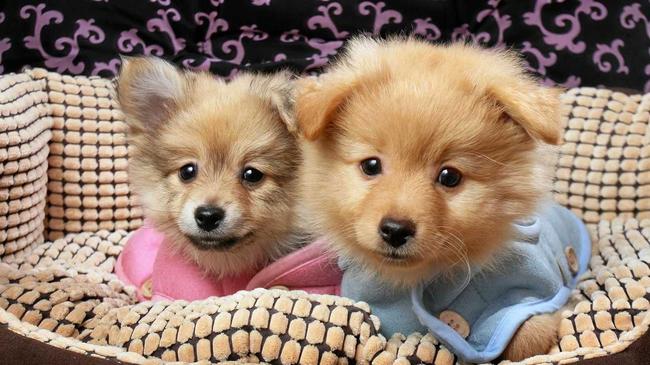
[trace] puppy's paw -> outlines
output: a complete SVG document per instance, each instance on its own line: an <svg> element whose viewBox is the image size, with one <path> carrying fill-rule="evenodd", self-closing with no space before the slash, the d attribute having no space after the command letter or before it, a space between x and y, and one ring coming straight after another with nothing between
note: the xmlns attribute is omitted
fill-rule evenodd
<svg viewBox="0 0 650 365"><path fill-rule="evenodd" d="M504 359L512 361L520 361L535 355L546 354L557 341L557 332L559 327L560 317L558 312L553 314L545 314L532 317L522 324L505 350L502 356Z"/></svg>

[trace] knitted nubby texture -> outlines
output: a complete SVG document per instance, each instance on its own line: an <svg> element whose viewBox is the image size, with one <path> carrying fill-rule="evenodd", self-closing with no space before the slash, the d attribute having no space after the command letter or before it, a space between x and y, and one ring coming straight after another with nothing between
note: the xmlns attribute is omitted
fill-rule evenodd
<svg viewBox="0 0 650 365"><path fill-rule="evenodd" d="M557 201L573 210L588 223L597 223L602 220L610 220L618 217L644 219L650 218L650 143L648 125L650 114L650 95L629 95L605 89L583 88L569 90L563 97L567 117L565 121L566 131L557 170L555 188Z"/></svg>
<svg viewBox="0 0 650 365"><path fill-rule="evenodd" d="M133 230L142 224L141 211L131 196L128 184L127 167L128 147L126 141L126 125L123 120L123 116L111 94L112 86L109 79L65 76L50 72L45 75L52 116L52 138L50 144L48 175L47 239L52 240L63 237L66 233L95 232L101 229L114 230Z"/></svg>
<svg viewBox="0 0 650 365"><path fill-rule="evenodd" d="M0 255L7 259L13 254L24 249L29 250L31 245L43 243L43 223L46 192L47 174L48 142L51 137L51 127L50 108L47 102L46 81L37 77L44 74L43 70L30 74L21 74L0 78Z"/></svg>
<svg viewBox="0 0 650 365"><path fill-rule="evenodd" d="M128 188L126 168L127 151L122 116L111 97L110 81L97 78L67 77L37 69L0 78L0 323L18 334L73 351L131 363L195 362L201 360L216 362L232 360L281 364L343 364L352 362L382 364L453 364L456 358L430 335L396 335L387 340L378 334L379 321L365 304L338 297L260 289L227 297L191 302L136 303L134 288L123 285L112 272L128 232L141 224L141 213ZM564 96L566 134L558 164L555 198L588 222L595 242L590 268L574 293L572 304L563 314L559 342L551 353L524 360L525 364L562 363L620 352L647 331L650 281L650 95L627 95L607 90L586 88L569 90Z"/></svg>

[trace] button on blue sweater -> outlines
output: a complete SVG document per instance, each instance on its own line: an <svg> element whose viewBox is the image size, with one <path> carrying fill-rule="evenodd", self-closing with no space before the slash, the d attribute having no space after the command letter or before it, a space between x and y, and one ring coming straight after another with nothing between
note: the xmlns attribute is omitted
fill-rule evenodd
<svg viewBox="0 0 650 365"><path fill-rule="evenodd" d="M585 272L591 255L591 241L585 226L573 213L555 203L547 203L530 219L515 225L518 234L516 239L508 243L497 253L489 266L464 268L432 278L427 283L411 289L396 289L353 266L345 265L341 291L342 295L353 299L367 302L376 316L380 317L382 333L389 338L394 332L409 333L430 331L435 337L462 360L475 363L490 362L501 354L520 325L532 315L555 312L566 303L581 274ZM449 321L449 313L453 314L453 323Z"/></svg>

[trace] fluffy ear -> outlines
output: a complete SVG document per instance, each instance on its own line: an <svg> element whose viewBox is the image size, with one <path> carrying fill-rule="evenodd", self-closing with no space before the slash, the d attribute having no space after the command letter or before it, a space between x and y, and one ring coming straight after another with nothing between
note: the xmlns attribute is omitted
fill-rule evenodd
<svg viewBox="0 0 650 365"><path fill-rule="evenodd" d="M187 82L185 75L173 65L161 59L150 57L142 57L132 58L123 57L121 70L117 81L116 94L120 106L127 117L127 122L132 131L136 133L156 129L166 120L168 120L178 107L186 94Z"/></svg>
<svg viewBox="0 0 650 365"><path fill-rule="evenodd" d="M282 71L271 75L258 75L253 77L250 85L253 92L268 100L286 126L289 132L293 133L297 132L297 124L295 116L294 103L295 80L292 74L286 71Z"/></svg>
<svg viewBox="0 0 650 365"><path fill-rule="evenodd" d="M362 72L345 67L324 74L317 78L312 77L303 79L298 82L296 102L296 115L300 132L307 140L314 141L322 135L344 105L346 100L355 92L364 92L385 81L390 77L389 71L378 66L366 69Z"/></svg>
<svg viewBox="0 0 650 365"><path fill-rule="evenodd" d="M307 77L300 80L296 88L296 114L299 130L306 139L312 141L318 139L336 117L337 112L342 108L347 98L351 96L353 92L367 90L386 80L390 77L390 73L381 61L379 54L381 50L381 42L366 36L357 36L350 40L347 45L342 57L320 77Z"/></svg>
<svg viewBox="0 0 650 365"><path fill-rule="evenodd" d="M296 113L299 129L303 136L308 140L312 141L317 139L325 130L331 121L335 118L335 114L355 87L355 83L352 75L347 79L341 78L334 74L324 75L317 79L313 77L303 79L299 82L298 89L298 94L296 100Z"/></svg>
<svg viewBox="0 0 650 365"><path fill-rule="evenodd" d="M550 144L560 144L562 131L561 124L561 116L560 89L543 87L534 80L522 75L518 75L510 79L495 80L494 84L488 89L488 93L503 109L506 114L515 122L522 126L525 131L534 139Z"/></svg>

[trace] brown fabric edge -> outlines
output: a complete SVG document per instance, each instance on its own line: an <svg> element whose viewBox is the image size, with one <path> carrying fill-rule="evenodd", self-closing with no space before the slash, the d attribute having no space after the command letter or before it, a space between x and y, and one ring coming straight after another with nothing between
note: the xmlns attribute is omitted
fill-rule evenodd
<svg viewBox="0 0 650 365"><path fill-rule="evenodd" d="M86 355L63 349L23 336L8 329L6 325L0 325L0 363L7 365L33 365L37 364L60 365L124 365L125 363L115 360L109 360L97 357Z"/></svg>

